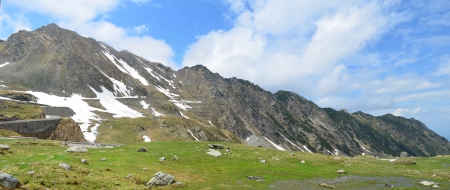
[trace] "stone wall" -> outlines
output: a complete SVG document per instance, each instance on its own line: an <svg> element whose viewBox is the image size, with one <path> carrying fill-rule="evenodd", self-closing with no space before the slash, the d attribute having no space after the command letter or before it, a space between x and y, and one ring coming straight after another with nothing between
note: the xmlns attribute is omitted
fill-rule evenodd
<svg viewBox="0 0 450 190"><path fill-rule="evenodd" d="M11 130L9 131L14 131L24 136L31 136L39 138L43 138L43 136L45 140L45 134L54 130L55 130L61 120L61 118L56 118L52 119L44 119L28 120L12 121L4 122L0 122L0 129Z"/></svg>

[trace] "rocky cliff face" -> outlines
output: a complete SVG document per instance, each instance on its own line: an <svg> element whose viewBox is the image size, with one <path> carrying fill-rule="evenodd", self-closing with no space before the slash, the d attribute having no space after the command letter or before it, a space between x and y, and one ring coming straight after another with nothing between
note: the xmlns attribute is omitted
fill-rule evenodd
<svg viewBox="0 0 450 190"><path fill-rule="evenodd" d="M209 136L198 140L220 140L234 142L239 141L250 145L328 154L352 155L369 154L398 156L403 150L414 156L430 156L450 153L450 143L444 138L439 136L430 130L422 123L416 120L387 115L376 117L360 112L350 113L321 107L292 92L282 91L271 93L248 81L235 78L226 79L202 66L187 67L176 71L159 63L150 62L127 51L118 52L107 45L92 39L82 37L75 33L52 24L31 32L21 31L13 35L5 42L0 42L0 61L10 63L0 69L0 80L11 90L29 90L41 92L67 98L77 94L90 106L86 108L97 112L88 117L88 123L80 124L81 128L94 126L103 122L106 113L117 116L126 112L139 112L138 116L151 118L161 131L157 134L165 134L164 139L179 138L195 140L198 136ZM175 128L165 127L159 118L165 118L163 122L174 123ZM119 105L127 106L121 110L113 109ZM80 115L81 111L74 108L75 116ZM70 105L56 105L62 107L70 107ZM114 106L107 106L114 100Z"/></svg>

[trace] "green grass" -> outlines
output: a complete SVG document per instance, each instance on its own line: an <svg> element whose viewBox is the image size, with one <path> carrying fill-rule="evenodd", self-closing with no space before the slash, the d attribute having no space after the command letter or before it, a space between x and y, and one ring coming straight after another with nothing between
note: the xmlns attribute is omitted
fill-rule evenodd
<svg viewBox="0 0 450 190"><path fill-rule="evenodd" d="M11 146L11 152L0 153L0 171L14 175L29 189L41 189L45 187L52 189L145 189L144 185L153 175L159 171L173 175L177 181L183 182L184 186L180 187L174 185L157 189L268 189L271 184L281 180L303 180L317 178L323 178L332 179L341 176L335 172L340 169L346 169L347 175L370 176L399 176L424 179L441 183L441 189L448 189L450 176L449 168L442 165L450 164L450 156L423 158L413 158L419 164L413 165L408 161L402 161L397 164L369 157L357 157L351 158L341 157L336 161L334 156L296 152L294 156L290 156L290 151L280 151L237 144L221 143L233 150L233 154L215 158L206 154L207 142L164 142L136 143L110 149L90 149L88 154L64 152L68 148L55 141L10 140L0 139L0 144L7 144ZM250 175L263 176L265 181L248 180L245 178ZM57 165L63 162L72 166L73 170L69 171L64 170ZM146 147L149 152L136 152L139 147ZM79 161L83 158L89 160L89 165L84 165ZM171 152L179 157L178 161L171 160ZM164 155L168 160L162 163L157 160ZM30 176L26 173L32 170L36 171L34 176ZM266 164L259 163L261 158L267 160ZM124 178L129 174L134 174L131 178ZM301 164L300 160L305 160L306 164ZM99 161L104 157L108 161ZM430 177L435 173L438 177ZM278 160L272 159L272 157L280 158Z"/></svg>
<svg viewBox="0 0 450 190"><path fill-rule="evenodd" d="M40 106L36 105L18 102L6 100L0 100L0 117L9 118L15 118L23 120L28 119L37 119L41 118L44 113L44 111Z"/></svg>

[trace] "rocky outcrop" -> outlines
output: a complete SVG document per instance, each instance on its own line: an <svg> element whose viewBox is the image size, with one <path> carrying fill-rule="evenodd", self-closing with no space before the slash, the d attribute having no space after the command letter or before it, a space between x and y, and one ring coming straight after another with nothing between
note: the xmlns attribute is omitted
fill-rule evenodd
<svg viewBox="0 0 450 190"><path fill-rule="evenodd" d="M44 138L46 139L53 140L67 141L82 142L87 142L84 138L83 134L79 126L73 119L65 117L66 118L62 118L54 130L52 130L48 137Z"/></svg>
<svg viewBox="0 0 450 190"><path fill-rule="evenodd" d="M4 93L0 93L0 96L3 97L13 99L13 100L26 101L36 102L36 97L32 95L27 93L17 92L8 92Z"/></svg>

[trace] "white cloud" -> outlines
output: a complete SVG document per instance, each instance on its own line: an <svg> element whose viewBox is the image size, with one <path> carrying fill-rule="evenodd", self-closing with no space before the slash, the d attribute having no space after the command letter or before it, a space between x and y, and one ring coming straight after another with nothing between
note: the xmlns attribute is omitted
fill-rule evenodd
<svg viewBox="0 0 450 190"><path fill-rule="evenodd" d="M148 27L144 25L140 25L140 26L133 27L133 31L138 34L140 34L144 32L148 31Z"/></svg>
<svg viewBox="0 0 450 190"><path fill-rule="evenodd" d="M412 110L407 108L399 108L395 110L392 114L396 116L404 116L406 114L410 115L414 115L420 112L421 112L421 108L416 108Z"/></svg>
<svg viewBox="0 0 450 190"><path fill-rule="evenodd" d="M340 61L363 50L368 44L376 40L399 22L403 21L402 14L389 12L390 7L378 1L361 2L357 1L299 1L277 0L257 1L229 0L230 11L236 15L233 28L227 31L220 30L198 37L198 41L190 46L184 57L183 66L202 64L214 71L228 77L234 76L250 80L270 90L291 89L303 95L322 97L350 89L348 83L354 80L354 74L344 65Z"/></svg>
<svg viewBox="0 0 450 190"><path fill-rule="evenodd" d="M27 18L22 15L11 15L7 14L2 11L0 11L0 34L3 34L11 32L16 32L20 30L31 30L31 25L28 20ZM9 36L0 36L0 38L6 39Z"/></svg>

